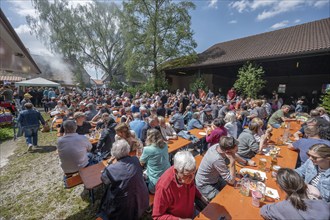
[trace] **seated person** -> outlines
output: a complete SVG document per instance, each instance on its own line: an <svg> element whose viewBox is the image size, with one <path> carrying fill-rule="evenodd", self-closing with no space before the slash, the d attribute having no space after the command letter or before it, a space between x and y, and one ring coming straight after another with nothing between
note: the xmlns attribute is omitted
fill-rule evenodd
<svg viewBox="0 0 330 220"><path fill-rule="evenodd" d="M212 130L210 134L209 135L210 128L207 128L207 131L206 142L210 144L208 145L211 146L215 144L219 143L220 138L223 136L227 136L227 131L225 127L224 129L225 122L223 118L218 118L214 120L213 124L215 128Z"/></svg>
<svg viewBox="0 0 330 220"><path fill-rule="evenodd" d="M283 105L281 108L272 114L268 122L268 124L272 126L274 128L279 128L283 122L285 122L289 117L288 112L289 114L290 108L290 106L288 105Z"/></svg>
<svg viewBox="0 0 330 220"><path fill-rule="evenodd" d="M115 141L115 137L116 133L115 128L117 125L113 118L109 117L108 119L104 121L105 125L105 128L101 131L101 135L96 147L97 150L103 153L104 152L111 152L112 145ZM105 112L104 114L106 114Z"/></svg>
<svg viewBox="0 0 330 220"><path fill-rule="evenodd" d="M95 109L95 105L92 103L90 103L86 105L87 109L87 111L85 111L86 121L91 121L96 114L97 116L98 111Z"/></svg>
<svg viewBox="0 0 330 220"><path fill-rule="evenodd" d="M181 113L177 107L174 108L172 113L174 113L172 117L170 117L170 119L169 123L173 125L174 130L178 133L182 130L184 130L185 129L184 124L184 119Z"/></svg>
<svg viewBox="0 0 330 220"><path fill-rule="evenodd" d="M235 161L242 163L247 163L237 155L236 156L238 141L232 137L228 137L224 136L220 138L219 143L212 146L208 150L204 156L198 169L195 180L198 189L208 200L212 200L221 190L227 183L233 185L235 181L236 172L235 167ZM255 165L254 161L249 160L247 165L253 166Z"/></svg>
<svg viewBox="0 0 330 220"><path fill-rule="evenodd" d="M318 200L312 200L308 199L307 192L307 186L304 181L294 170L287 168L282 168L278 170L277 179L277 183L282 191L286 192L286 199L280 202L264 205L260 210L260 214L263 218L268 219L323 219L325 220L330 218L330 205L324 201Z"/></svg>
<svg viewBox="0 0 330 220"><path fill-rule="evenodd" d="M187 126L187 130L190 130L195 128L200 129L202 129L204 127L200 120L199 121L200 114L198 112L194 112L196 113L193 113L192 118L188 123Z"/></svg>
<svg viewBox="0 0 330 220"><path fill-rule="evenodd" d="M258 131L260 126L256 121L251 121L248 128L244 129L243 132L239 135L238 142L239 140L238 149L238 155L247 160L251 159L253 157L259 152L261 152L263 148L266 144L267 140L268 137L266 135L262 135L260 139L260 142L258 143L254 136Z"/></svg>
<svg viewBox="0 0 330 220"><path fill-rule="evenodd" d="M319 135L319 131L318 127L314 126L310 126L303 130L305 130L305 136L308 138L301 138L300 140L296 141L293 143L288 145L288 148L292 150L298 150L299 152L299 159L301 163L302 164L306 162L308 158L307 153L310 147L311 147L316 144L324 144L330 146L330 141L322 139L320 139Z"/></svg>
<svg viewBox="0 0 330 220"><path fill-rule="evenodd" d="M68 108L67 107L62 100L59 100L57 103L57 104L53 110L52 109L52 113L53 111L57 111L62 114L62 113L64 114L68 114L69 112Z"/></svg>
<svg viewBox="0 0 330 220"><path fill-rule="evenodd" d="M116 133L115 138L116 141L119 140L123 139L126 140L131 148L131 151L133 151L142 146L143 146L142 142L135 137L135 135L134 131L131 131L126 123L119 123L115 128Z"/></svg>
<svg viewBox="0 0 330 220"><path fill-rule="evenodd" d="M227 113L224 119L224 121L227 123L223 126L225 127L227 131L229 136L234 137L236 139L237 139L238 129L237 122L236 122L237 120L235 112L230 111L230 112Z"/></svg>
<svg viewBox="0 0 330 220"><path fill-rule="evenodd" d="M149 206L149 197L148 190L143 178L142 168L137 157L129 157L130 147L125 140L119 140L114 143L111 151L112 157L110 160L112 163L105 168L101 176L102 182L107 186L105 194L102 199L99 212L97 216L102 218L104 220L139 219Z"/></svg>
<svg viewBox="0 0 330 220"><path fill-rule="evenodd" d="M86 121L86 117L84 113L82 112L75 112L73 118L75 119L77 126L76 134L77 132L79 135L83 135L88 134L91 132L92 127L90 123ZM63 126L61 126L60 131L60 136L63 136L64 130Z"/></svg>
<svg viewBox="0 0 330 220"><path fill-rule="evenodd" d="M303 177L305 183L310 184L317 188L320 192L321 196L323 200L329 203L330 201L330 146L323 144L317 144L312 146L309 150L307 154L309 158L303 165L295 170L299 175Z"/></svg>
<svg viewBox="0 0 330 220"><path fill-rule="evenodd" d="M64 132L64 136L59 138L57 147L60 160L61 166L66 176L70 176L75 173L77 173L79 169L88 166L89 164L88 152L92 149L92 146L88 139L84 136L76 133L77 126L75 121L71 120L66 120L63 124Z"/></svg>
<svg viewBox="0 0 330 220"><path fill-rule="evenodd" d="M203 125L204 126L209 125L211 124L213 120L212 113L212 109L210 108L205 108L200 114L200 120Z"/></svg>
<svg viewBox="0 0 330 220"><path fill-rule="evenodd" d="M165 143L161 134L157 129L152 128L147 131L147 136L146 145L143 149L143 152L140 161L141 165L147 167L148 187L150 193L155 194L155 187L158 180L161 175L170 167L168 151L168 147L166 143Z"/></svg>
<svg viewBox="0 0 330 220"><path fill-rule="evenodd" d="M251 122L256 122L258 125L258 130L254 135L255 138L258 143L260 143L260 140L263 135L266 135L266 137L270 137L270 135L273 129L271 126L268 126L267 130L265 131L263 130L264 124L263 120L257 117L251 120Z"/></svg>
<svg viewBox="0 0 330 220"><path fill-rule="evenodd" d="M164 139L167 140L177 140L178 138L176 131L171 127L171 125L165 122L165 118L161 116L158 117L160 128L161 134Z"/></svg>
<svg viewBox="0 0 330 220"><path fill-rule="evenodd" d="M101 117L96 123L91 121L90 123L94 126L95 126L96 130L103 129L107 126L107 122L109 122L110 118L110 117L109 113L102 113Z"/></svg>
<svg viewBox="0 0 330 220"><path fill-rule="evenodd" d="M152 215L153 219L192 219L194 216L195 207L194 206L194 202L196 197L204 201L200 193L195 186L194 180L196 169L196 165L195 160L193 156L190 152L186 151L180 151L175 154L174 159L174 165L167 169L157 182Z"/></svg>

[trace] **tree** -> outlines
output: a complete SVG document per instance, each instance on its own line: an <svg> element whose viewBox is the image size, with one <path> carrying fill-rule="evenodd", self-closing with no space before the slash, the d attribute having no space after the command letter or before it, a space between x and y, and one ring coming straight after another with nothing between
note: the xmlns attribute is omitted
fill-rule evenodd
<svg viewBox="0 0 330 220"><path fill-rule="evenodd" d="M244 66L240 68L238 72L238 78L235 82L233 87L247 97L256 98L259 91L265 86L266 82L266 81L262 79L264 72L262 66L258 66L249 62L247 62L247 63L243 65Z"/></svg>
<svg viewBox="0 0 330 220"><path fill-rule="evenodd" d="M203 89L201 90L207 91L208 89L207 85L206 84L204 79L200 77L199 77L197 78L196 78L194 82L189 85L190 89L191 92L196 93L198 92L198 89Z"/></svg>
<svg viewBox="0 0 330 220"><path fill-rule="evenodd" d="M106 3L97 1L84 5L80 5L73 7L68 0L59 1L57 0L51 3L47 1L31 0L38 14L36 18L28 16L27 21L33 33L40 39L53 51L61 54L73 64L84 66L90 65L110 76L110 80L114 75L123 74L123 46L122 35L119 28L120 16L119 9L115 3Z"/></svg>
<svg viewBox="0 0 330 220"><path fill-rule="evenodd" d="M328 112L326 113L330 113L330 89L327 89L325 94L322 96L321 101L322 103L319 105L325 108L324 109Z"/></svg>
<svg viewBox="0 0 330 220"><path fill-rule="evenodd" d="M191 23L191 18L189 14L189 10L194 9L195 5L191 2L185 1L157 0L132 0L123 3L123 12L122 27L125 43L125 68L130 78L145 74L153 77L154 81L155 89L159 89L160 82L163 78L160 64L161 64L171 59L195 53L193 49L197 46L193 38L193 32L190 27Z"/></svg>

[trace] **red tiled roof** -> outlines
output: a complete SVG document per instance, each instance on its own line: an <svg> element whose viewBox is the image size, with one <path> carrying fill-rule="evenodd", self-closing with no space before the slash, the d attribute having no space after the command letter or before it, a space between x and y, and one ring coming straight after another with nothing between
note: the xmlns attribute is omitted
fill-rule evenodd
<svg viewBox="0 0 330 220"><path fill-rule="evenodd" d="M24 78L16 76L0 76L0 81L6 81L13 82L17 82L22 81L27 79L25 78Z"/></svg>
<svg viewBox="0 0 330 220"><path fill-rule="evenodd" d="M211 47L202 53L198 55L197 62L185 67L191 67L215 65L240 62L250 60L265 59L269 58L286 57L316 53L330 52L330 18L324 19L291 27L269 32L238 39L216 44Z"/></svg>

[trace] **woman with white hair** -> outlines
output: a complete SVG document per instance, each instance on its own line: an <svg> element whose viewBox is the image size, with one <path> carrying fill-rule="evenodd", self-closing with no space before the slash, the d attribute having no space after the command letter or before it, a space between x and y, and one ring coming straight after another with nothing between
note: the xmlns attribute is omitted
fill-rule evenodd
<svg viewBox="0 0 330 220"><path fill-rule="evenodd" d="M237 139L238 130L236 114L233 112L231 111L227 113L224 119L224 120L226 123L224 127L227 129L228 136L231 137L235 137L233 138Z"/></svg>
<svg viewBox="0 0 330 220"><path fill-rule="evenodd" d="M126 140L118 140L113 145L111 151L112 156L111 159L112 163L105 168L102 174L101 179L102 181L107 187L106 191L102 199L100 209L98 215L100 217L104 220L111 219L139 219L148 207L149 205L149 197L148 190L143 178L142 168L137 157L129 157L130 147Z"/></svg>

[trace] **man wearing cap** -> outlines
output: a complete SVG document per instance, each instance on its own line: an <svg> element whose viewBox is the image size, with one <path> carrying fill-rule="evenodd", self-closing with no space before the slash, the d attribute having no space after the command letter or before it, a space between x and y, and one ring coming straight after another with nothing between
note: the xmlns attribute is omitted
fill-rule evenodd
<svg viewBox="0 0 330 220"><path fill-rule="evenodd" d="M75 119L77 127L76 129L76 133L79 133L77 134L82 135L89 134L92 127L90 123L86 121L86 117L84 113L82 112L75 112L73 118ZM64 136L63 135L65 131L63 125L63 123L60 129L60 136Z"/></svg>
<svg viewBox="0 0 330 220"><path fill-rule="evenodd" d="M45 121L41 115L37 110L33 109L33 104L29 102L24 104L24 109L26 110L21 111L18 117L18 123L20 123L22 127L24 134L25 134L26 142L28 146L28 150L31 150L33 146L37 146L38 142L38 132L40 124L45 125Z"/></svg>

